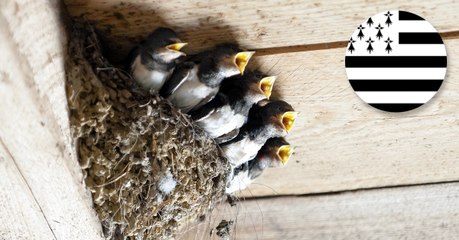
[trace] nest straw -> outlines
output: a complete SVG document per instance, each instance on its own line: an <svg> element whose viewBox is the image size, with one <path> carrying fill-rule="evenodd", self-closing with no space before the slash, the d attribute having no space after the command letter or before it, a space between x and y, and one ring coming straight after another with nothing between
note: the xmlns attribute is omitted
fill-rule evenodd
<svg viewBox="0 0 459 240"><path fill-rule="evenodd" d="M109 239L168 239L183 225L191 221L202 218L223 198L226 179L230 166L213 140L207 137L205 133L194 125L188 116L184 115L161 97L141 91L128 74L110 64L102 55L99 42L92 26L82 21L75 21L72 28L66 64L67 76L67 92L72 134L76 143L80 164L84 173L86 186L92 193L95 209L102 223L105 235ZM172 183L172 190L165 191L160 184L167 180Z"/></svg>

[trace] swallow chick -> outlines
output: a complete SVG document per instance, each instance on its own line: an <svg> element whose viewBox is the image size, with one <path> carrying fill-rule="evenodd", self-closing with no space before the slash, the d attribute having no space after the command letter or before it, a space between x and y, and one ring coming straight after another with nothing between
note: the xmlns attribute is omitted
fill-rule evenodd
<svg viewBox="0 0 459 240"><path fill-rule="evenodd" d="M131 52L128 69L130 73L135 80L143 89L158 92L166 81L169 79L180 57L185 56L185 53L179 51L188 43L183 43L178 37L177 33L168 28L158 28L147 37L147 40L138 46Z"/></svg>
<svg viewBox="0 0 459 240"><path fill-rule="evenodd" d="M265 103L267 102L262 101L256 105L255 104L249 112L248 121L240 130L238 136L230 141L220 145L223 153L232 166L238 166L254 158L258 152L268 139L275 137L285 137L292 128L297 115L291 105L281 100L277 100Z"/></svg>
<svg viewBox="0 0 459 240"><path fill-rule="evenodd" d="M231 44L218 45L213 51L206 52L199 54L195 59L191 58L178 66L171 78L163 87L159 93L166 98L185 113L199 108L211 100L218 93L221 82L225 79L239 74L243 74L247 63L255 52L241 51L237 45Z"/></svg>
<svg viewBox="0 0 459 240"><path fill-rule="evenodd" d="M264 99L269 99L276 77L272 76L267 76L256 70L257 71L248 71L243 75L238 75L224 80L221 85L219 93L209 102L197 110L190 113L190 114L197 124L207 132L209 136L215 139L219 143L228 141L237 136L239 130L246 121L250 108L256 103Z"/></svg>
<svg viewBox="0 0 459 240"><path fill-rule="evenodd" d="M289 143L283 138L270 138L264 145L260 150L255 158L234 169L234 172L232 178L228 183L226 189L226 193L232 193L247 188L251 184L253 180L261 175L266 168L271 167L281 167L285 165L288 161L293 152L291 147Z"/></svg>

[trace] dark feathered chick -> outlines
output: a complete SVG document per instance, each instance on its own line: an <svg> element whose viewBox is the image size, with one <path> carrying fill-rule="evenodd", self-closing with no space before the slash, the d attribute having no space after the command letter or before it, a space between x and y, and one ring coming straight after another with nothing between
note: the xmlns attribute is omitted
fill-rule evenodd
<svg viewBox="0 0 459 240"><path fill-rule="evenodd" d="M166 28L158 28L148 36L146 41L134 48L130 55L128 68L131 75L141 87L147 90L159 91L163 85L170 77L176 65L179 58L186 54L180 51L187 43L182 43L177 34L172 29Z"/></svg>
<svg viewBox="0 0 459 240"><path fill-rule="evenodd" d="M289 143L282 137L268 139L264 145L259 151L254 159L249 161L249 178L254 179L259 176L260 176L264 169L268 167L280 167L285 165L288 161L293 151Z"/></svg>
<svg viewBox="0 0 459 240"><path fill-rule="evenodd" d="M283 138L270 138L264 145L260 150L255 158L244 164L234 169L233 175L227 185L226 189L226 193L231 193L247 188L248 184L249 186L253 180L261 175L266 168L271 167L279 167L285 165L289 159L292 153L292 149L289 143Z"/></svg>
<svg viewBox="0 0 459 240"><path fill-rule="evenodd" d="M243 75L238 75L224 80L221 85L220 90L216 97L206 104L197 110L190 113L195 122L208 133L210 137L215 138L218 143L231 140L238 134L239 130L246 121L249 111L253 104L270 97L273 85L276 78L273 76L267 76L256 70L257 71L248 71Z"/></svg>
<svg viewBox="0 0 459 240"><path fill-rule="evenodd" d="M207 103L216 95L219 90L221 82L226 78L239 74L243 74L247 64L254 52L243 51L236 45L230 44L218 45L214 50L202 53L179 65L169 81L163 87L160 92L161 95L171 101L177 107L186 113L192 110L195 110Z"/></svg>
<svg viewBox="0 0 459 240"><path fill-rule="evenodd" d="M222 150L225 156L233 166L238 166L254 158L260 149L269 138L286 136L288 132L292 129L295 120L297 116L297 112L294 111L291 105L281 100L268 102L262 101L258 104L253 106L249 113L248 121L241 129L237 137L228 142L221 144Z"/></svg>

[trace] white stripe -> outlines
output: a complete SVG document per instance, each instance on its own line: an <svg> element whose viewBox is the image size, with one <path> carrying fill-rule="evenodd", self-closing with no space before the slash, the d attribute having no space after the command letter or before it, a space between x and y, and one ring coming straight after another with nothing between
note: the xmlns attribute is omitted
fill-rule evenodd
<svg viewBox="0 0 459 240"><path fill-rule="evenodd" d="M437 92L388 92L390 91L384 92L357 91L356 94L364 101L368 103L425 103L431 99Z"/></svg>
<svg viewBox="0 0 459 240"><path fill-rule="evenodd" d="M350 54L348 51L346 52L347 56L446 56L446 49L444 44L405 44L401 45L397 44L390 44L393 50L389 53L385 49L387 45L386 43L380 43L376 42L373 46L375 50L370 54L366 50L367 44L363 45L363 43L359 43L358 45L354 44L354 47L358 47L360 49ZM398 41L398 39L395 40Z"/></svg>
<svg viewBox="0 0 459 240"><path fill-rule="evenodd" d="M429 22L425 21L413 21L411 20L407 21L403 20L405 21L397 21L397 22L394 26L397 32L437 32L436 30Z"/></svg>
<svg viewBox="0 0 459 240"><path fill-rule="evenodd" d="M361 79L416 79L422 80L423 79L444 79L446 72L446 68L346 68L348 79L358 80Z"/></svg>

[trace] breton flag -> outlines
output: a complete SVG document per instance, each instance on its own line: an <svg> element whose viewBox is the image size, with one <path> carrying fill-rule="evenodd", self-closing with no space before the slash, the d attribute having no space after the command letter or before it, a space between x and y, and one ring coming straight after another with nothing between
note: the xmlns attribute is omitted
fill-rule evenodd
<svg viewBox="0 0 459 240"><path fill-rule="evenodd" d="M446 49L440 36L432 25L419 16L409 12L395 10L378 14L370 18L360 25L349 40L345 61L346 71L351 85L358 96L372 106L385 111L398 112L411 110L420 106L430 100L436 93L440 87L446 74L447 60Z"/></svg>

